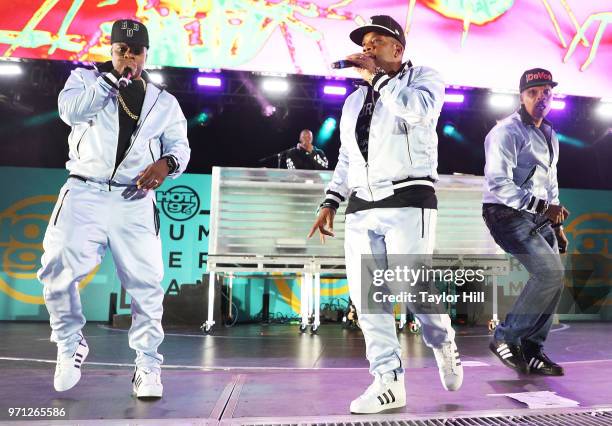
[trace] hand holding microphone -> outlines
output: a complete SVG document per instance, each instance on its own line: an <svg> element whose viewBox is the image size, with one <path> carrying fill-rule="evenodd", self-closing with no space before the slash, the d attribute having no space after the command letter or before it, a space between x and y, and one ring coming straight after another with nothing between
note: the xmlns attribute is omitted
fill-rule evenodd
<svg viewBox="0 0 612 426"><path fill-rule="evenodd" d="M364 80L371 82L374 75L375 75L377 68L374 57L361 53L357 54L353 54L346 57L346 59L337 61L331 64L332 69L340 69L352 67L361 75Z"/></svg>
<svg viewBox="0 0 612 426"><path fill-rule="evenodd" d="M133 76L133 72L131 68L129 67L125 67L118 82L118 86L121 88L124 88L128 86L131 82L131 80Z"/></svg>
<svg viewBox="0 0 612 426"><path fill-rule="evenodd" d="M356 63L349 60L341 60L334 62L331 64L331 68L334 69L342 69L354 67L359 67Z"/></svg>

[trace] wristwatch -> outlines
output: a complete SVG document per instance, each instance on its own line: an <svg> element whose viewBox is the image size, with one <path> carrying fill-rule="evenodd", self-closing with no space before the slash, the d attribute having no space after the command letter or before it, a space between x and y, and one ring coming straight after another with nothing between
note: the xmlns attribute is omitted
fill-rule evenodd
<svg viewBox="0 0 612 426"><path fill-rule="evenodd" d="M173 156L169 155L167 156L161 157L166 160L166 164L167 164L169 170L169 174L173 174L176 170L178 167L177 161L176 160Z"/></svg>

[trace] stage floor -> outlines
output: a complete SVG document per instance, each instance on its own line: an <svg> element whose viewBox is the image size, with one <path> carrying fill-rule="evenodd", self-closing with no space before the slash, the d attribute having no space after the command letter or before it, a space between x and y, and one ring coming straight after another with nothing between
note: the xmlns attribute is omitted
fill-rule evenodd
<svg viewBox="0 0 612 426"><path fill-rule="evenodd" d="M84 330L91 351L83 369L83 377L76 387L64 393L55 392L52 385L56 350L48 340L49 326L41 323L0 323L0 421L18 421L30 424L228 424L291 424L326 423L415 424L499 425L506 424L537 425L612 425L612 384L612 323L568 323L555 326L547 344L547 353L565 367L566 376L559 377L520 376L500 364L487 348L490 337L484 327L464 327L457 329L457 342L465 369L464 385L458 392L445 392L441 386L433 354L422 342L421 336L405 331L399 335L406 367L407 408L395 413L371 416L349 416L349 403L370 384L361 331L344 329L334 324L322 324L318 335L300 334L296 325L239 325L232 328L216 327L210 336L193 331L166 329L166 338L159 351L166 357L163 370L164 398L156 401L140 401L130 395L134 353L128 348L127 331L89 323ZM535 410L499 393L538 391L549 390L580 403L580 408ZM53 418L11 417L8 410L12 408L64 408L66 416ZM425 421L434 418L457 419L453 421Z"/></svg>

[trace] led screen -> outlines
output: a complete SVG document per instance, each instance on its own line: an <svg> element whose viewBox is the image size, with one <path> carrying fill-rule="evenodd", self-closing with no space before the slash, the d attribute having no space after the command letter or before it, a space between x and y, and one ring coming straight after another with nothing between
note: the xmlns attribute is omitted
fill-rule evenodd
<svg viewBox="0 0 612 426"><path fill-rule="evenodd" d="M109 34L113 20L121 18L133 18L144 22L149 30L151 44L148 65L160 65L322 75L357 76L350 71L331 71L328 64L360 49L347 38L351 30L367 22L372 14L389 14L406 27L407 39L406 59L438 69L445 77L447 84L491 88L516 88L520 74L527 68L542 67L550 69L559 84L558 93L599 97L612 95L612 24L612 0L408 0L404 1L324 0L50 0L0 0L0 55L11 57L91 61L107 60L109 56Z"/></svg>

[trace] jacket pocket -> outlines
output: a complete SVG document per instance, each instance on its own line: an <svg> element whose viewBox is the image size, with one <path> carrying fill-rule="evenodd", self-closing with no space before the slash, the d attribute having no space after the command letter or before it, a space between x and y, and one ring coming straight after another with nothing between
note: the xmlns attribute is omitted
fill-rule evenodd
<svg viewBox="0 0 612 426"><path fill-rule="evenodd" d="M160 221L159 210L156 205L154 200L152 202L153 206L154 222L155 235L157 236L159 235L160 227Z"/></svg>
<svg viewBox="0 0 612 426"><path fill-rule="evenodd" d="M149 139L148 147L152 162L155 162L156 160L153 151L152 144L154 140L155 139Z"/></svg>
<svg viewBox="0 0 612 426"><path fill-rule="evenodd" d="M88 132L89 128L89 127L85 129L85 130L79 139L76 146L76 150L77 158L80 158L80 146L86 133Z"/></svg>
<svg viewBox="0 0 612 426"><path fill-rule="evenodd" d="M65 200L70 190L68 188L62 197L62 198L56 213L55 217L53 221L53 226L55 226L56 225L61 211Z"/></svg>
<svg viewBox="0 0 612 426"><path fill-rule="evenodd" d="M410 163L411 166L412 164L412 159L410 149L410 143L408 135L408 129L406 123L402 123L403 128L407 146L407 150Z"/></svg>
<svg viewBox="0 0 612 426"><path fill-rule="evenodd" d="M520 186L521 187L522 187L529 182L530 179L532 178L536 171L537 167L537 165L534 165L532 169L531 169L529 173Z"/></svg>

